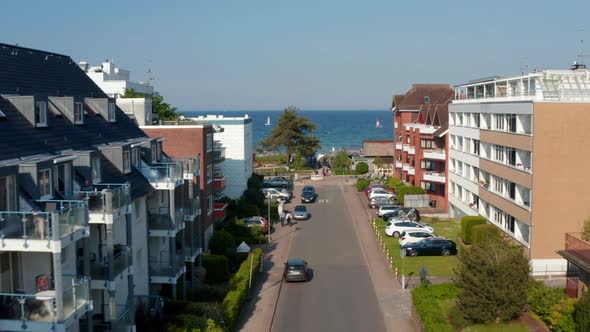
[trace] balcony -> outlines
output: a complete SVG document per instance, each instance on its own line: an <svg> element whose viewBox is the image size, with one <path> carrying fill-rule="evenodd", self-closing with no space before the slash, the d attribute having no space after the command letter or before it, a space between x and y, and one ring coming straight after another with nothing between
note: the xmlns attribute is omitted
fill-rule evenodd
<svg viewBox="0 0 590 332"><path fill-rule="evenodd" d="M408 170L408 174L411 175L415 175L415 168L411 166L410 166Z"/></svg>
<svg viewBox="0 0 590 332"><path fill-rule="evenodd" d="M175 161L177 161L182 162L183 166L183 178L186 180L193 180L195 176L199 176L200 174L200 166L198 161L197 158L187 158L185 159L175 159Z"/></svg>
<svg viewBox="0 0 590 332"><path fill-rule="evenodd" d="M226 186L226 180L225 176L217 176L213 178L214 184L214 190L217 191L221 191L225 190Z"/></svg>
<svg viewBox="0 0 590 332"><path fill-rule="evenodd" d="M410 147L410 145L408 144L404 144L401 146L403 146L402 150L406 152L408 152Z"/></svg>
<svg viewBox="0 0 590 332"><path fill-rule="evenodd" d="M403 163L402 170L408 172L409 170L409 163Z"/></svg>
<svg viewBox="0 0 590 332"><path fill-rule="evenodd" d="M171 214L164 210L168 209L163 208L161 212L157 214L149 214L149 236L175 237L177 233L185 227L183 213L183 209L178 209Z"/></svg>
<svg viewBox="0 0 590 332"><path fill-rule="evenodd" d="M214 220L220 222L226 219L227 213L226 208L227 210L227 204L225 203L214 203Z"/></svg>
<svg viewBox="0 0 590 332"><path fill-rule="evenodd" d="M196 196L198 197L192 198L186 198L185 201L183 211L184 220L187 221L192 222L199 214L200 216L200 206L201 204L200 197Z"/></svg>
<svg viewBox="0 0 590 332"><path fill-rule="evenodd" d="M107 257L95 261L91 261L91 265L92 289L104 289L115 290L115 285L114 280L117 278L125 278L128 274L132 273L130 262L130 250L126 248L113 255L111 259Z"/></svg>
<svg viewBox="0 0 590 332"><path fill-rule="evenodd" d="M132 313L130 310L130 306L126 304L118 305L114 305L111 311L111 306L107 304L103 304L103 313L106 322L110 321L110 331L125 332L131 332L134 325L131 318ZM95 325L95 332L97 327Z"/></svg>
<svg viewBox="0 0 590 332"><path fill-rule="evenodd" d="M92 311L92 302L90 299L90 284L88 278L68 277L64 277L62 281L65 291L58 295L55 290L48 290L35 293L0 293L0 330L5 331L65 331L67 322L80 317L86 313Z"/></svg>
<svg viewBox="0 0 590 332"><path fill-rule="evenodd" d="M218 164L224 162L225 160L225 148L215 148L213 152L214 152L214 163Z"/></svg>
<svg viewBox="0 0 590 332"><path fill-rule="evenodd" d="M426 181L442 183L446 183L446 176L444 173L436 172L425 172L423 176L423 180Z"/></svg>
<svg viewBox="0 0 590 332"><path fill-rule="evenodd" d="M425 159L438 160L446 160L446 155L445 150L441 149L434 149L430 150L424 150L423 153L423 158Z"/></svg>
<svg viewBox="0 0 590 332"><path fill-rule="evenodd" d="M395 163L395 167L398 168L402 168L403 166L401 161L396 161Z"/></svg>
<svg viewBox="0 0 590 332"><path fill-rule="evenodd" d="M196 258L202 253L202 252L201 248L197 248L196 244L195 246L186 246L185 249L185 262L190 263L194 263Z"/></svg>
<svg viewBox="0 0 590 332"><path fill-rule="evenodd" d="M168 163L159 163L151 165L147 165L143 164L139 169L142 174L150 183L154 188L162 190L171 190L178 186L183 184L184 179L183 164L182 162L172 162Z"/></svg>
<svg viewBox="0 0 590 332"><path fill-rule="evenodd" d="M45 201L37 201L37 205L43 210L23 211L0 211L0 251L27 251L50 252L61 252L62 248L84 237L89 237L88 216L85 202L72 200L49 200Z"/></svg>
<svg viewBox="0 0 590 332"><path fill-rule="evenodd" d="M395 145L395 149L398 150L402 150L402 143L400 142L396 142Z"/></svg>
<svg viewBox="0 0 590 332"><path fill-rule="evenodd" d="M150 260L149 266L150 272L150 283L157 283L176 284L177 280L186 270L185 265L185 256L183 252L179 251L172 257L168 261L160 260Z"/></svg>
<svg viewBox="0 0 590 332"><path fill-rule="evenodd" d="M89 216L89 223L100 224L111 224L120 217L126 214L131 210L128 209L130 202L130 188L129 184L104 184L93 185L91 190L79 191L73 192L76 199L87 201Z"/></svg>

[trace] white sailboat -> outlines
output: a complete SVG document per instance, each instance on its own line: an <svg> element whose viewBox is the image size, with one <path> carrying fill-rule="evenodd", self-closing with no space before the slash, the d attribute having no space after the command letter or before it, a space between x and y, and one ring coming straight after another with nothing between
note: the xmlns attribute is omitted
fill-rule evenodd
<svg viewBox="0 0 590 332"><path fill-rule="evenodd" d="M270 116L267 117L267 123L266 121L265 126L270 126L271 125Z"/></svg>
<svg viewBox="0 0 590 332"><path fill-rule="evenodd" d="M377 117L376 122L376 128L381 128L382 126L382 125L379 119Z"/></svg>

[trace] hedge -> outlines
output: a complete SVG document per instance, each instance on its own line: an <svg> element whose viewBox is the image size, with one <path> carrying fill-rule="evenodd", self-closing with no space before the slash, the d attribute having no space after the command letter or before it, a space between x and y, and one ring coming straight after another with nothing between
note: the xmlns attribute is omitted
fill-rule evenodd
<svg viewBox="0 0 590 332"><path fill-rule="evenodd" d="M358 180L357 178L356 187L357 191L362 192L360 191L364 191L367 186L369 186L370 183L369 180L361 178L359 178Z"/></svg>
<svg viewBox="0 0 590 332"><path fill-rule="evenodd" d="M418 195L425 194L425 192L423 188L419 186L401 186L396 192L397 196L397 200L400 204L404 204L404 199L406 195Z"/></svg>
<svg viewBox="0 0 590 332"><path fill-rule="evenodd" d="M413 303L424 326L424 331L443 331L454 332L455 330L448 320L443 311L442 305L445 301L457 298L460 290L452 283L442 283L444 284L430 285L422 285L412 290Z"/></svg>
<svg viewBox="0 0 590 332"><path fill-rule="evenodd" d="M229 330L233 330L242 307L248 295L249 290L250 266L252 257L254 262L252 270L252 283L254 283L256 276L256 272L260 267L262 251L260 248L256 248L249 254L247 258L240 266L236 274L232 276L229 283L230 285L230 290L224 299L222 303L224 310L225 310L226 324Z"/></svg>
<svg viewBox="0 0 590 332"><path fill-rule="evenodd" d="M203 266L206 270L206 274L205 283L211 284L224 282L229 279L229 265L227 256L221 255L203 254L202 258L202 262Z"/></svg>
<svg viewBox="0 0 590 332"><path fill-rule="evenodd" d="M497 227L491 224L485 224L473 225L471 233L472 239L472 243L475 244L481 243L483 240L494 237L499 237L500 233Z"/></svg>
<svg viewBox="0 0 590 332"><path fill-rule="evenodd" d="M554 308L557 304L566 299L567 297L563 288L555 288L546 286L542 281L533 281L527 292L527 297L528 309L533 313L541 320L547 324Z"/></svg>
<svg viewBox="0 0 590 332"><path fill-rule="evenodd" d="M387 184L390 189L395 189L395 187L399 182L400 184L401 180L397 178L393 177L392 177L388 179L388 183Z"/></svg>
<svg viewBox="0 0 590 332"><path fill-rule="evenodd" d="M402 188L406 187L405 183L400 180L400 181L395 184L393 190L397 193Z"/></svg>
<svg viewBox="0 0 590 332"><path fill-rule="evenodd" d="M464 243L469 244L473 243L472 242L472 227L476 225L485 224L486 222L485 218L481 216L466 216L461 219L461 237Z"/></svg>

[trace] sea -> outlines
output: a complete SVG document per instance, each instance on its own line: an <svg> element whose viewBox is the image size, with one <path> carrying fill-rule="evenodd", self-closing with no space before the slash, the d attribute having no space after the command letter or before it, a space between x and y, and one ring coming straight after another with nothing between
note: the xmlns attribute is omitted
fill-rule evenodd
<svg viewBox="0 0 590 332"><path fill-rule="evenodd" d="M337 150L345 148L361 148L363 140L393 139L393 115L391 110L299 110L297 115L307 118L317 126L315 134L320 140L321 147L319 153L330 153L333 149ZM193 117L211 115L222 115L226 117L242 117L247 115L253 119L253 142L256 148L258 142L268 137L281 115L282 110L255 110L241 111L237 110L227 111L186 111L178 111L186 117ZM382 127L375 127L378 119L381 123ZM265 125L269 117L272 125Z"/></svg>

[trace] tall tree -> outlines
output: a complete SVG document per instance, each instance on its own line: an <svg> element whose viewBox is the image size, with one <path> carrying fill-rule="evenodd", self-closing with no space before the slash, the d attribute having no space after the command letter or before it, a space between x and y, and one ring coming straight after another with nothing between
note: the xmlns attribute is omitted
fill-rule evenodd
<svg viewBox="0 0 590 332"><path fill-rule="evenodd" d="M340 170L345 171L347 172L350 167L351 163L351 161L346 151L342 149L343 150L340 150L332 157L330 162L331 166L334 170Z"/></svg>
<svg viewBox="0 0 590 332"><path fill-rule="evenodd" d="M287 160L287 167L290 167L293 156L297 153L303 156L309 156L314 154L320 149L320 142L318 138L312 135L315 133L316 127L310 120L297 114L298 108L290 106L284 110L276 125L268 137L259 143L261 151L269 151L284 152Z"/></svg>
<svg viewBox="0 0 590 332"><path fill-rule="evenodd" d="M496 323L513 319L523 312L527 304L527 291L530 281L530 269L529 262L521 247L513 245L506 239L502 237L492 237L461 252L460 260L461 264L458 270L456 284L462 290L459 296L458 306L466 318L476 323Z"/></svg>
<svg viewBox="0 0 590 332"><path fill-rule="evenodd" d="M158 93L160 92L156 92L151 96L152 104L152 113L158 116L160 119L169 121L178 119L177 118L181 115L176 112L178 108L174 107L169 104L164 102L163 97ZM133 89L126 89L124 94L121 98L141 98L146 97L145 94L137 92Z"/></svg>

